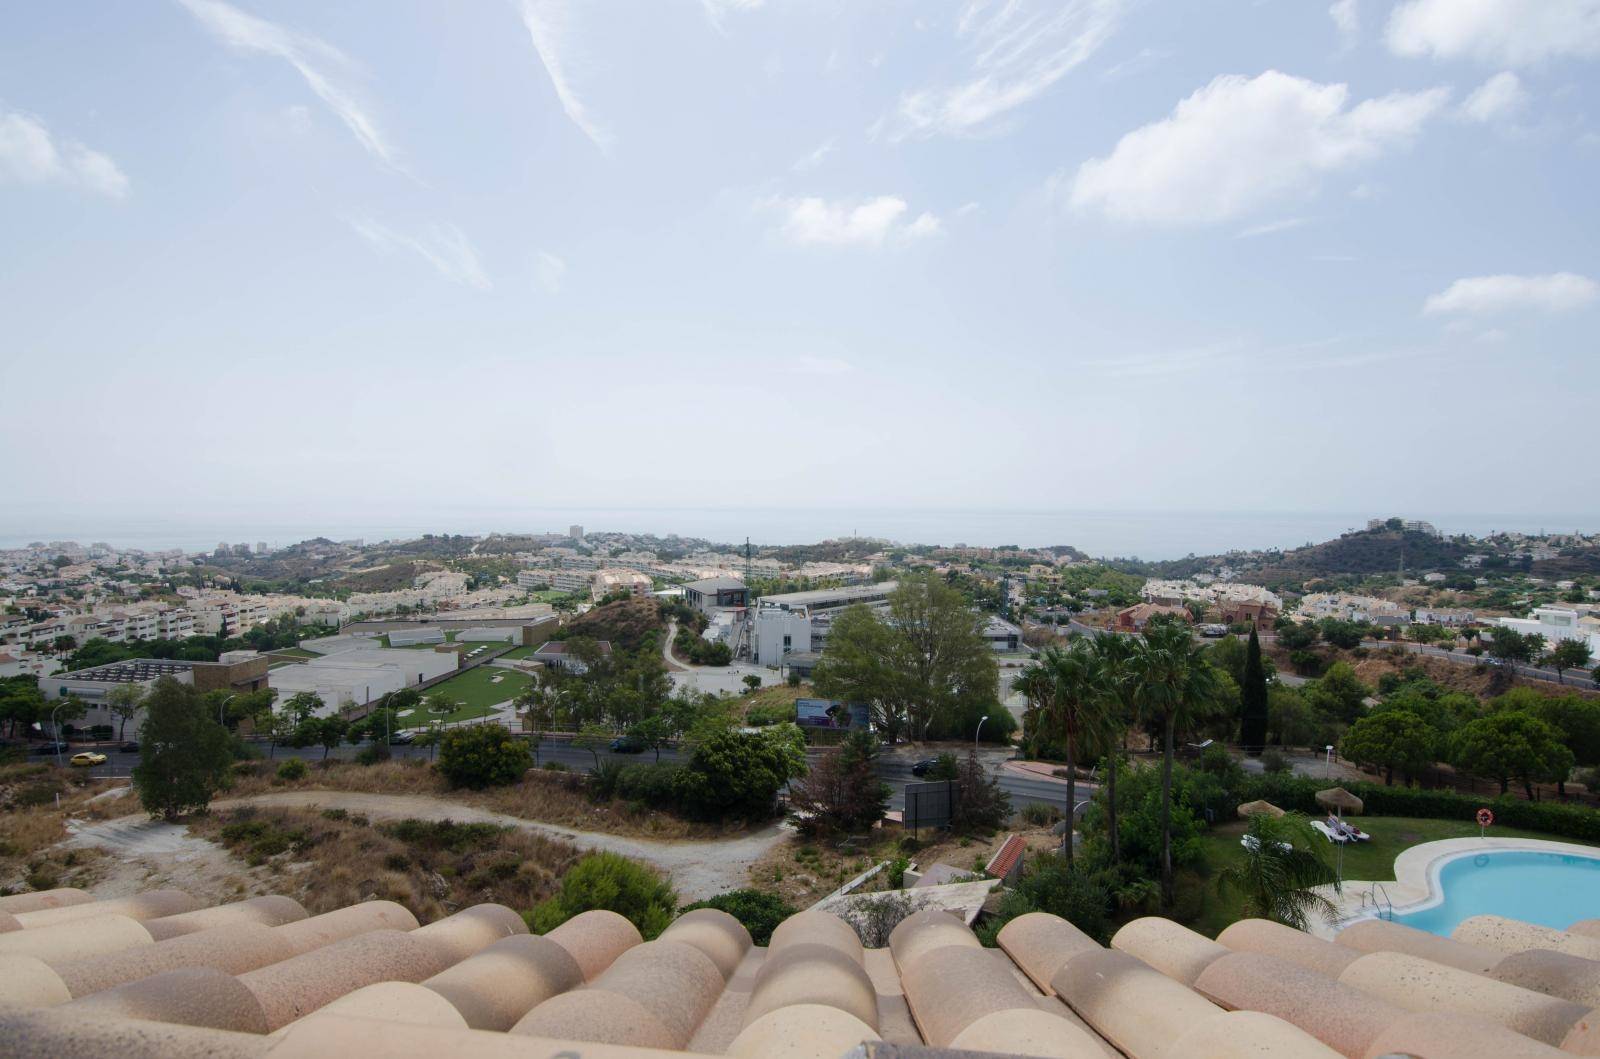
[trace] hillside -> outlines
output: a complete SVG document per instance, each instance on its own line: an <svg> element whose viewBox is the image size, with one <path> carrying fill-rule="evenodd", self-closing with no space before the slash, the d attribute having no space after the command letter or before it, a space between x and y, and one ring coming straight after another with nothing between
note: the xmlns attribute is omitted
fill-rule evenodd
<svg viewBox="0 0 1600 1059"><path fill-rule="evenodd" d="M608 641L614 645L629 650L637 649L649 633L662 629L666 624L658 604L654 599L633 598L609 603L595 608L571 620L566 627L568 637L579 636Z"/></svg>

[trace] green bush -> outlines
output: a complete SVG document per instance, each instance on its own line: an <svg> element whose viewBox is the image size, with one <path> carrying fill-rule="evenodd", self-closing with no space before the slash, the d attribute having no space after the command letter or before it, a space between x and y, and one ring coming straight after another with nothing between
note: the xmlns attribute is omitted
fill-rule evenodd
<svg viewBox="0 0 1600 1059"><path fill-rule="evenodd" d="M1284 754L1277 750L1267 749L1261 754L1260 759L1264 772L1268 774L1283 774L1291 771L1291 766Z"/></svg>
<svg viewBox="0 0 1600 1059"><path fill-rule="evenodd" d="M277 768L276 775L279 780L290 782L302 779L308 774L309 769L304 759L292 758L282 762Z"/></svg>
<svg viewBox="0 0 1600 1059"><path fill-rule="evenodd" d="M748 930L755 945L764 947L769 943L772 932L781 922L797 911L778 894L755 889L740 889L717 895L710 899L685 906L683 912L704 908L718 909L735 917Z"/></svg>
<svg viewBox="0 0 1600 1059"><path fill-rule="evenodd" d="M473 789L511 784L518 781L532 765L532 755L527 741L513 737L508 730L496 724L483 724L447 730L440 739L437 767L453 787L465 787Z"/></svg>
<svg viewBox="0 0 1600 1059"><path fill-rule="evenodd" d="M746 723L753 727L762 727L796 720L796 705L792 703L770 703L758 705L747 712Z"/></svg>
<svg viewBox="0 0 1600 1059"><path fill-rule="evenodd" d="M1020 811L1019 815L1024 823L1034 827L1045 827L1050 826L1063 818L1064 814L1060 807L1050 803L1042 802L1033 802L1024 806Z"/></svg>
<svg viewBox="0 0 1600 1059"><path fill-rule="evenodd" d="M676 791L678 778L683 766L667 763L633 763L623 768L616 784L616 795L627 800L641 802L656 808L676 808Z"/></svg>
<svg viewBox="0 0 1600 1059"><path fill-rule="evenodd" d="M556 894L524 914L530 930L543 935L581 912L600 909L616 912L631 921L646 940L655 938L670 924L677 906L676 897L669 885L648 867L615 853L599 852L586 855L566 873Z"/></svg>
<svg viewBox="0 0 1600 1059"><path fill-rule="evenodd" d="M406 819L385 828L393 837L410 845L430 850L445 851L458 854L471 852L493 844L508 827L489 823L457 823L451 820L433 821Z"/></svg>
<svg viewBox="0 0 1600 1059"><path fill-rule="evenodd" d="M895 889L903 888L905 872L910 868L910 862L908 858L901 856L892 861L887 869L890 886Z"/></svg>
<svg viewBox="0 0 1600 1059"><path fill-rule="evenodd" d="M698 744L688 765L677 773L674 784L677 802L689 814L713 819L736 817L751 820L767 818L774 814L778 792L788 781L806 773L804 737L794 725L777 725L758 734L747 734L731 730L715 732Z"/></svg>

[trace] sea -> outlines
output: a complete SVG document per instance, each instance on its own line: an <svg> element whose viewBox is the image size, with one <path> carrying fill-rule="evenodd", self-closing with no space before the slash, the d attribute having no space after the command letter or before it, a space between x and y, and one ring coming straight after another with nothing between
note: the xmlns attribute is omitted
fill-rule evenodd
<svg viewBox="0 0 1600 1059"><path fill-rule="evenodd" d="M20 525L0 515L0 548L20 547L35 541L106 542L121 549L211 551L220 543L265 543L274 548L321 536L336 540L362 539L367 543L410 539L426 534L563 533L576 524L587 530L673 535L741 546L747 538L756 547L810 543L849 536L874 537L902 544L1040 547L1069 544L1092 556L1161 560L1239 550L1286 549L1327 540L1390 513L1319 512L935 509L697 508L585 508L513 509L397 519L193 522L115 519ZM1496 532L1561 533L1593 531L1600 526L1600 515L1429 514L1394 513L1431 522L1444 534L1488 535Z"/></svg>

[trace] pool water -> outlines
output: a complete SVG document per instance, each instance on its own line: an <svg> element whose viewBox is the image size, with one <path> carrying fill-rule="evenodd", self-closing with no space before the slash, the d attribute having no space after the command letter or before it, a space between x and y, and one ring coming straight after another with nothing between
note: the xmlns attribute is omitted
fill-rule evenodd
<svg viewBox="0 0 1600 1059"><path fill-rule="evenodd" d="M1439 903L1408 913L1396 913L1395 922L1447 937L1461 921L1476 915L1493 914L1563 930L1579 919L1600 917L1600 860L1595 857L1531 851L1509 850L1462 855L1446 862L1438 872L1434 886Z"/></svg>

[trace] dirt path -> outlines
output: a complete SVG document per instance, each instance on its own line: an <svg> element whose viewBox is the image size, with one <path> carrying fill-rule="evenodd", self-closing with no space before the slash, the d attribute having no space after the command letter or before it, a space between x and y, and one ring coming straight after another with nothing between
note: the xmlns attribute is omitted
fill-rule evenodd
<svg viewBox="0 0 1600 1059"><path fill-rule="evenodd" d="M773 825L740 838L721 840L648 840L580 830L528 820L427 796L308 790L273 792L245 798L212 802L213 810L226 810L246 806L339 808L377 820L421 819L494 824L514 827L569 841L580 848L614 852L653 864L668 875L681 899L688 903L748 885L748 868L791 833L783 825ZM117 825L134 818L108 822Z"/></svg>
<svg viewBox="0 0 1600 1059"><path fill-rule="evenodd" d="M70 837L60 844L64 847L97 849L109 854L92 863L92 879L81 884L100 899L127 896L150 889L170 887L198 895L215 895L218 901L272 892L275 884L265 869L253 869L218 844L190 834L186 826L152 819L143 814L92 823L69 822Z"/></svg>
<svg viewBox="0 0 1600 1059"><path fill-rule="evenodd" d="M669 672L689 670L693 667L678 660L674 655L672 651L673 644L677 629L677 621L671 620L668 625L662 646L662 652L663 660Z"/></svg>

